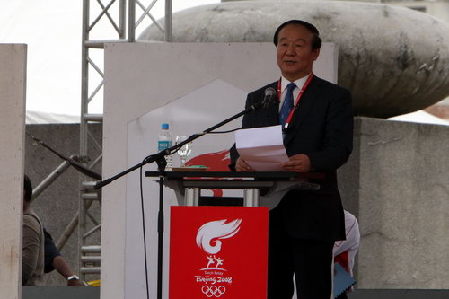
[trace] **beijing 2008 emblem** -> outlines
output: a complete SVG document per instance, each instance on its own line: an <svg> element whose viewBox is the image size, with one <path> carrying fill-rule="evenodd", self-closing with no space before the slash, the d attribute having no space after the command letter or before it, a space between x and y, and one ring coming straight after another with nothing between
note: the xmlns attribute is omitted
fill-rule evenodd
<svg viewBox="0 0 449 299"><path fill-rule="evenodd" d="M239 232L242 219L236 219L227 223L225 219L206 223L199 227L196 239L196 242L199 248L205 252L204 267L200 268L198 274L195 278L200 290L205 297L210 298L216 297L217 298L225 296L227 290L232 286L233 278L230 271L226 267L224 258L219 254L225 246L222 240L229 239Z"/></svg>

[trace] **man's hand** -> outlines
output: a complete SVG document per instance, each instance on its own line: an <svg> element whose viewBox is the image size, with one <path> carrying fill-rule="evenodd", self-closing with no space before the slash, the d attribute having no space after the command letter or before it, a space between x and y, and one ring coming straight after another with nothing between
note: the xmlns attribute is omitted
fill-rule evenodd
<svg viewBox="0 0 449 299"><path fill-rule="evenodd" d="M236 171L254 171L251 166L244 161L244 160L239 157L237 161L236 160L236 165L235 167Z"/></svg>
<svg viewBox="0 0 449 299"><path fill-rule="evenodd" d="M77 279L71 279L73 280L68 280L67 282L67 286L84 286L84 285L81 280Z"/></svg>
<svg viewBox="0 0 449 299"><path fill-rule="evenodd" d="M54 258L52 262L53 267L56 269L59 274L66 278L67 282L67 286L82 286L85 284L78 278L80 277L76 276L72 270L69 265L63 257L59 255Z"/></svg>
<svg viewBox="0 0 449 299"><path fill-rule="evenodd" d="M289 161L282 164L282 166L285 170L289 171L302 172L309 172L311 169L311 164L310 160L308 156L304 154L297 154L290 157L289 156Z"/></svg>

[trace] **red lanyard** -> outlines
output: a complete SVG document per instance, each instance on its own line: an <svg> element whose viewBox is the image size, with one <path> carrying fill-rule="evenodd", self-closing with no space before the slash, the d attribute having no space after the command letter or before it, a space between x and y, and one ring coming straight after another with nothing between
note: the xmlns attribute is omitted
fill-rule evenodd
<svg viewBox="0 0 449 299"><path fill-rule="evenodd" d="M284 129L287 129L299 104L303 94L313 78L313 74L310 74L296 98L294 107L291 109L286 120ZM281 80L282 79L278 80L277 88L278 98L279 100L281 97Z"/></svg>

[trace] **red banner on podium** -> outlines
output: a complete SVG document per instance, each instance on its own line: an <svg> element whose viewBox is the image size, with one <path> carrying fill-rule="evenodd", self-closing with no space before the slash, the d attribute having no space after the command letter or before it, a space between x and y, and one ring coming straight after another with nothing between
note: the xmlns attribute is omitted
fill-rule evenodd
<svg viewBox="0 0 449 299"><path fill-rule="evenodd" d="M267 299L268 253L268 208L224 207L171 207L170 267L169 299L192 299L213 298L236 299L248 298L255 299Z"/></svg>

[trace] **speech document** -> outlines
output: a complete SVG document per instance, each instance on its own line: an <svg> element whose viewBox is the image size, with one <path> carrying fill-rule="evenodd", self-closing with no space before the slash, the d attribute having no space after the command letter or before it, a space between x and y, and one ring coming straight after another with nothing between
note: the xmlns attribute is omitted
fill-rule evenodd
<svg viewBox="0 0 449 299"><path fill-rule="evenodd" d="M259 128L254 128L242 129L235 132L235 141L237 150L241 158L252 167L255 171L278 171L283 170L280 164L289 161L283 141L282 129L280 125L276 126Z"/></svg>

